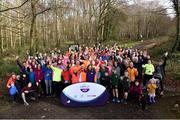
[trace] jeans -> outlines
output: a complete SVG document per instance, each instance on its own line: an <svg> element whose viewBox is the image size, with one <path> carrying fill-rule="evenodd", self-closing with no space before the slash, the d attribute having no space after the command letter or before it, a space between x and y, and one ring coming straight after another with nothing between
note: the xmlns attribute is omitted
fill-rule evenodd
<svg viewBox="0 0 180 120"><path fill-rule="evenodd" d="M10 95L10 99L15 102L17 97L17 94L13 95Z"/></svg>
<svg viewBox="0 0 180 120"><path fill-rule="evenodd" d="M52 94L52 80L45 80L46 90L46 94Z"/></svg>

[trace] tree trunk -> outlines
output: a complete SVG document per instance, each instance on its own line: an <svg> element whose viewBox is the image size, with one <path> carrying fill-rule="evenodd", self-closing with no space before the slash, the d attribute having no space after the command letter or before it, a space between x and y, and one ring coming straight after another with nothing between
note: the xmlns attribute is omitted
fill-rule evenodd
<svg viewBox="0 0 180 120"><path fill-rule="evenodd" d="M31 4L32 16L31 24L30 29L30 54L34 53L33 52L34 40L35 35L34 37L34 32L36 19L35 10L36 12L35 8L36 0L31 0Z"/></svg>
<svg viewBox="0 0 180 120"><path fill-rule="evenodd" d="M176 39L174 44L172 48L172 51L170 52L174 52L179 48L180 51L180 46L179 41L180 43L179 38L179 29L180 21L178 20L180 20L179 16L180 18L179 13L179 0L178 0L174 3L176 14ZM178 46L178 44L179 44L179 45Z"/></svg>

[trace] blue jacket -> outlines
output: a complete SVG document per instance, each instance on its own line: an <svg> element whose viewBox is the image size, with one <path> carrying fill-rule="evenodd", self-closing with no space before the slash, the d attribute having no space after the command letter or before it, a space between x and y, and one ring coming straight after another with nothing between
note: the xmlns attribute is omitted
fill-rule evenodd
<svg viewBox="0 0 180 120"><path fill-rule="evenodd" d="M52 69L51 68L47 68L44 64L42 67L42 72L43 70L45 80L52 80Z"/></svg>
<svg viewBox="0 0 180 120"><path fill-rule="evenodd" d="M35 72L29 72L29 80L31 83L35 83Z"/></svg>

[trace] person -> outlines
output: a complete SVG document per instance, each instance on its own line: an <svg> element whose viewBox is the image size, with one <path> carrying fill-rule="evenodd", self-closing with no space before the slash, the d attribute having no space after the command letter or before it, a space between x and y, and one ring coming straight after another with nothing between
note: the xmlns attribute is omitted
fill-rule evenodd
<svg viewBox="0 0 180 120"><path fill-rule="evenodd" d="M82 82L86 82L87 78L86 77L87 73L86 73L84 65L83 66L82 64L81 69L79 76L79 82L81 83Z"/></svg>
<svg viewBox="0 0 180 120"><path fill-rule="evenodd" d="M132 88L136 88L132 86L135 86L135 82L137 75L138 77L138 72L136 68L134 68L134 66L133 62L130 62L128 69L127 69L130 81L130 87Z"/></svg>
<svg viewBox="0 0 180 120"><path fill-rule="evenodd" d="M166 76L166 69L165 71L166 66L169 53L166 51L162 57L163 63L163 70Z"/></svg>
<svg viewBox="0 0 180 120"><path fill-rule="evenodd" d="M107 45L108 46L94 46L94 48L85 46L79 49L79 51L68 51L64 54L57 52L57 49L51 50L50 55L44 55L39 53L35 56L28 56L27 60L23 62L23 65L21 65L17 57L16 61L21 71L21 75L26 75L26 77L21 77L28 80L23 80L23 82L26 81L18 90L22 90L25 86L27 87L30 81L33 87L39 87L39 84L43 86L42 82L44 81L46 82L45 89L44 93L51 94L52 90L58 96L64 86L68 86L71 82L73 84L81 82L95 82L99 83L105 87L114 98L122 96L124 97L122 99L123 103L127 103L127 99L132 96L132 98L140 101L144 101L141 96L142 90L141 84L142 72L142 67L144 70L144 76L146 80L143 80L143 84L146 84L153 74L156 73L161 74L162 79L164 79L165 67L168 53L164 53L162 60L155 69L155 73L154 70L153 65L151 65L150 57L147 53L147 51L139 51L135 49L129 48L125 49L119 47L115 45L111 47ZM116 79L115 79L117 75L122 76L120 82L118 82L118 87L116 83ZM32 75L25 73L27 72L35 72L35 79L34 77L34 73ZM163 91L163 87L161 87L162 92ZM160 82L162 85L163 86L163 82ZM118 89L118 94L116 93ZM15 83L17 88L16 81ZM22 81L18 81L19 83ZM113 90L110 89L113 88Z"/></svg>
<svg viewBox="0 0 180 120"><path fill-rule="evenodd" d="M20 69L21 76L22 74L26 74L27 67L26 62L23 62L22 66L19 60L19 56L16 56L16 62L18 66Z"/></svg>
<svg viewBox="0 0 180 120"><path fill-rule="evenodd" d="M163 60L162 58L156 67L155 66L155 71L153 76L155 77L153 78L159 79L160 85L160 95L162 96L164 93L164 87L163 83L165 79L166 74L165 73L165 69L167 58L168 52L166 52L163 56Z"/></svg>
<svg viewBox="0 0 180 120"><path fill-rule="evenodd" d="M118 62L116 60L114 63L114 67L116 70L118 75L121 76L121 69L118 65Z"/></svg>
<svg viewBox="0 0 180 120"><path fill-rule="evenodd" d="M62 72L62 76L64 84L64 88L71 84L70 77L71 75L70 74L69 67L67 65L64 70Z"/></svg>
<svg viewBox="0 0 180 120"><path fill-rule="evenodd" d="M96 72L92 65L90 65L92 64L88 65L86 73L86 81L89 82L95 82L95 78Z"/></svg>
<svg viewBox="0 0 180 120"><path fill-rule="evenodd" d="M43 73L41 68L41 64L38 64L37 68L35 70L35 78L36 84L40 84L43 79Z"/></svg>
<svg viewBox="0 0 180 120"><path fill-rule="evenodd" d="M38 90L41 96L42 95L45 93L43 89L44 88L43 83L44 85L43 81L44 83L44 77L43 72L41 68L41 64L38 64L36 69L35 67L35 80L37 87L38 85Z"/></svg>
<svg viewBox="0 0 180 120"><path fill-rule="evenodd" d="M163 83L165 76L165 74L163 70L163 64L162 59L155 68L155 71L153 75L153 78L158 79L160 84L160 91L159 90L158 88L158 93L159 91L161 96L162 95L163 95L164 88Z"/></svg>
<svg viewBox="0 0 180 120"><path fill-rule="evenodd" d="M110 82L110 77L108 73L108 68L104 65L106 64L102 63L100 69L100 76L101 74L100 79L100 84L105 87L111 96L112 97L111 87ZM109 98L108 102L110 100Z"/></svg>
<svg viewBox="0 0 180 120"><path fill-rule="evenodd" d="M139 104L140 100L140 98L142 95L142 88L138 80L137 81L136 79L135 84L134 86L130 86L130 95L133 101Z"/></svg>
<svg viewBox="0 0 180 120"><path fill-rule="evenodd" d="M150 104L153 103L157 102L155 101L156 91L157 85L156 87L156 82L157 80L153 78L151 80L150 78L148 85L147 84L147 89L149 97L149 100Z"/></svg>
<svg viewBox="0 0 180 120"><path fill-rule="evenodd" d="M27 86L24 87L21 91L21 96L23 100L25 106L28 106L30 104L27 102L27 98L26 100L28 93L30 95L32 100L36 100L36 98L34 96L36 95L33 93L37 91L37 87L35 84L34 87L30 81ZM33 94L33 98L32 96Z"/></svg>
<svg viewBox="0 0 180 120"><path fill-rule="evenodd" d="M134 61L134 66L137 70L138 72L138 76L137 74L136 79L140 81L141 83L142 77L142 69L143 71L142 64L143 62L140 56L138 59L138 57L134 57L133 63Z"/></svg>
<svg viewBox="0 0 180 120"><path fill-rule="evenodd" d="M100 71L99 71L101 76L100 77L100 84L104 86L105 87L107 87L109 84L109 78L107 77L109 77L108 73L108 69L103 62L100 67Z"/></svg>
<svg viewBox="0 0 180 120"><path fill-rule="evenodd" d="M152 60L148 60L148 63L144 65L141 66L144 68L144 75L143 86L145 87L147 83L152 77L155 70L154 66L151 61Z"/></svg>
<svg viewBox="0 0 180 120"><path fill-rule="evenodd" d="M52 80L54 91L57 97L58 95L59 97L59 95L61 91L61 84L62 80L61 77L62 73L62 69L58 68L57 65L58 64L52 64L54 65L50 65L51 70L52 68L53 73Z"/></svg>
<svg viewBox="0 0 180 120"><path fill-rule="evenodd" d="M49 63L47 63L43 66L42 67L42 71L43 69L45 83L46 89L46 95L52 95L52 69L50 67Z"/></svg>
<svg viewBox="0 0 180 120"><path fill-rule="evenodd" d="M72 75L72 79L71 77L72 84L79 83L79 78L80 72L79 72L76 70L75 69Z"/></svg>
<svg viewBox="0 0 180 120"><path fill-rule="evenodd" d="M13 82L10 84L9 93L9 94L13 103L16 103L16 99L17 97L18 91L14 83Z"/></svg>
<svg viewBox="0 0 180 120"><path fill-rule="evenodd" d="M14 84L14 86L17 79L15 72L14 74L13 72L11 76L8 80L6 86L8 89L10 88L12 84Z"/></svg>
<svg viewBox="0 0 180 120"><path fill-rule="evenodd" d="M30 68L30 72L27 71L26 73L28 74L29 78L29 82L31 82L34 86L36 84L35 77L35 70L34 72L32 68Z"/></svg>
<svg viewBox="0 0 180 120"><path fill-rule="evenodd" d="M130 86L130 81L128 73L128 71L125 71L124 75L121 79L122 86L122 90L123 94L122 103L127 104L128 94Z"/></svg>
<svg viewBox="0 0 180 120"><path fill-rule="evenodd" d="M136 68L134 68L134 66L133 62L130 62L129 66L127 70L129 75L129 78L131 82L131 84L135 82L133 81L135 81L137 76L138 76L138 72Z"/></svg>
<svg viewBox="0 0 180 120"><path fill-rule="evenodd" d="M115 102L120 103L118 89L119 82L120 80L120 76L118 75L116 70L114 68L112 71L112 75L110 77L111 86L112 86L113 100L111 101Z"/></svg>

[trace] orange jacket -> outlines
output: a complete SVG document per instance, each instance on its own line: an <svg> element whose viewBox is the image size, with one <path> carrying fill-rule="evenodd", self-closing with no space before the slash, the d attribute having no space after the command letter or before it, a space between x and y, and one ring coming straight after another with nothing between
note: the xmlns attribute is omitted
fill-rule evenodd
<svg viewBox="0 0 180 120"><path fill-rule="evenodd" d="M129 77L132 82L134 82L136 78L137 75L138 77L138 72L136 68L130 68L130 67L126 70L128 70Z"/></svg>
<svg viewBox="0 0 180 120"><path fill-rule="evenodd" d="M83 63L85 68L87 68L90 63L90 61L88 60L84 60Z"/></svg>
<svg viewBox="0 0 180 120"><path fill-rule="evenodd" d="M148 84L147 89L148 89L148 93L151 94L155 94L157 86L156 88L156 84Z"/></svg>
<svg viewBox="0 0 180 120"><path fill-rule="evenodd" d="M74 71L79 72L81 68L80 64L79 66L76 65L71 67L70 68L69 70L71 75L72 75Z"/></svg>
<svg viewBox="0 0 180 120"><path fill-rule="evenodd" d="M79 74L78 72L76 76L73 72L71 80L72 82L72 84L80 82L79 81Z"/></svg>

